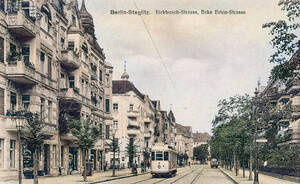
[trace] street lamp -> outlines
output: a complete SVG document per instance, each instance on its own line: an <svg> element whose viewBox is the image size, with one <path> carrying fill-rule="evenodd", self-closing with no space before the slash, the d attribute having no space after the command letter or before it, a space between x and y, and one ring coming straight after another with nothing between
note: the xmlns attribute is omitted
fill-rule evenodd
<svg viewBox="0 0 300 184"><path fill-rule="evenodd" d="M254 172L254 179L253 184L259 184L258 173L257 168L258 170L258 147L257 143L258 125L257 125L258 123L256 119L254 119L255 123L255 132L254 136L255 150L255 157ZM258 93L259 93L257 87L254 93L255 95L255 102L257 102L255 105L258 105ZM254 113L257 113L257 111L254 111Z"/></svg>
<svg viewBox="0 0 300 184"><path fill-rule="evenodd" d="M21 132L23 128L23 122L24 118L21 116L17 116L13 118L16 123L16 127L18 134L19 150L19 156L18 161L19 159L18 175L19 184L22 184L22 172L21 155L22 151L21 138Z"/></svg>

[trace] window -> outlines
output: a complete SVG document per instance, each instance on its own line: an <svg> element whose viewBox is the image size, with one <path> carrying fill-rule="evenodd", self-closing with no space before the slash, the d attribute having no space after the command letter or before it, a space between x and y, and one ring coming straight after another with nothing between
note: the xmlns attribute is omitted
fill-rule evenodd
<svg viewBox="0 0 300 184"><path fill-rule="evenodd" d="M29 109L30 101L30 95L22 95L22 105L24 109L28 110Z"/></svg>
<svg viewBox="0 0 300 184"><path fill-rule="evenodd" d="M117 130L118 128L118 121L114 120L116 121L113 121L114 125L114 130Z"/></svg>
<svg viewBox="0 0 300 184"><path fill-rule="evenodd" d="M64 48L66 47L64 46L65 44L65 40L62 36L61 39L61 47Z"/></svg>
<svg viewBox="0 0 300 184"><path fill-rule="evenodd" d="M4 89L0 88L0 115L4 115Z"/></svg>
<svg viewBox="0 0 300 184"><path fill-rule="evenodd" d="M54 165L56 168L57 164L57 154L56 145L53 145L53 153Z"/></svg>
<svg viewBox="0 0 300 184"><path fill-rule="evenodd" d="M103 77L103 75L102 70L99 70L99 79L102 83Z"/></svg>
<svg viewBox="0 0 300 184"><path fill-rule="evenodd" d="M0 0L0 10L3 11L5 10L5 5L4 0Z"/></svg>
<svg viewBox="0 0 300 184"><path fill-rule="evenodd" d="M0 168L3 168L4 166L4 140L2 139L0 139Z"/></svg>
<svg viewBox="0 0 300 184"><path fill-rule="evenodd" d="M164 152L164 160L167 161L169 160L169 152Z"/></svg>
<svg viewBox="0 0 300 184"><path fill-rule="evenodd" d="M10 0L12 1L8 2L8 8L7 6L8 12L12 13L16 13L18 11L17 0Z"/></svg>
<svg viewBox="0 0 300 184"><path fill-rule="evenodd" d="M151 160L155 160L155 152L151 152Z"/></svg>
<svg viewBox="0 0 300 184"><path fill-rule="evenodd" d="M30 12L29 6L30 8L30 3L28 2L22 2L21 5L22 5L22 9L27 16L29 17L30 15L29 10Z"/></svg>
<svg viewBox="0 0 300 184"><path fill-rule="evenodd" d="M41 66L41 72L44 73L44 67L45 57L45 53L41 52L40 56Z"/></svg>
<svg viewBox="0 0 300 184"><path fill-rule="evenodd" d="M129 111L132 112L133 110L133 104L130 104L129 107Z"/></svg>
<svg viewBox="0 0 300 184"><path fill-rule="evenodd" d="M61 146L61 167L64 167L64 146Z"/></svg>
<svg viewBox="0 0 300 184"><path fill-rule="evenodd" d="M70 41L69 43L68 41L68 50L70 50L74 51L75 45L74 41Z"/></svg>
<svg viewBox="0 0 300 184"><path fill-rule="evenodd" d="M10 43L10 52L12 53L16 53L16 49L17 51L16 46L17 45L15 45L12 43Z"/></svg>
<svg viewBox="0 0 300 184"><path fill-rule="evenodd" d="M16 108L17 101L16 94L16 93L11 92L10 101L10 106L11 104L10 108L11 110L15 110Z"/></svg>
<svg viewBox="0 0 300 184"><path fill-rule="evenodd" d="M119 104L115 103L113 105L113 110L114 112L118 112L118 105Z"/></svg>
<svg viewBox="0 0 300 184"><path fill-rule="evenodd" d="M0 39L0 62L4 63L4 40L1 36ZM1 7L1 1L2 1L4 0L0 0L0 9Z"/></svg>
<svg viewBox="0 0 300 184"><path fill-rule="evenodd" d="M44 98L40 98L41 102L40 107L40 116L42 120L44 117L44 115L45 111L44 113L45 109L45 99Z"/></svg>
<svg viewBox="0 0 300 184"><path fill-rule="evenodd" d="M106 139L109 139L110 137L110 126L108 125L106 125Z"/></svg>
<svg viewBox="0 0 300 184"><path fill-rule="evenodd" d="M50 80L52 77L52 59L49 55L48 60L48 76Z"/></svg>
<svg viewBox="0 0 300 184"><path fill-rule="evenodd" d="M110 110L110 99L106 99L106 112L108 112L109 114Z"/></svg>
<svg viewBox="0 0 300 184"><path fill-rule="evenodd" d="M149 146L149 141L146 141L146 148L150 147Z"/></svg>
<svg viewBox="0 0 300 184"><path fill-rule="evenodd" d="M75 77L74 76L70 76L69 79L69 88L74 88L75 86Z"/></svg>
<svg viewBox="0 0 300 184"><path fill-rule="evenodd" d="M84 83L85 83L84 79L81 79L81 89L83 95L84 93Z"/></svg>
<svg viewBox="0 0 300 184"><path fill-rule="evenodd" d="M163 152L161 151L157 151L156 154L156 159L154 160L163 160Z"/></svg>
<svg viewBox="0 0 300 184"><path fill-rule="evenodd" d="M74 15L72 15L72 26L76 26L76 19Z"/></svg>
<svg viewBox="0 0 300 184"><path fill-rule="evenodd" d="M102 139L103 131L103 124L99 124L99 134Z"/></svg>
<svg viewBox="0 0 300 184"><path fill-rule="evenodd" d="M48 122L51 123L52 111L52 102L50 101L48 101Z"/></svg>
<svg viewBox="0 0 300 184"><path fill-rule="evenodd" d="M30 47L28 46L23 46L22 49L22 56L24 57L24 61L25 65L29 63L30 61Z"/></svg>
<svg viewBox="0 0 300 184"><path fill-rule="evenodd" d="M10 143L10 168L15 168L15 153L16 141L15 140L11 140Z"/></svg>

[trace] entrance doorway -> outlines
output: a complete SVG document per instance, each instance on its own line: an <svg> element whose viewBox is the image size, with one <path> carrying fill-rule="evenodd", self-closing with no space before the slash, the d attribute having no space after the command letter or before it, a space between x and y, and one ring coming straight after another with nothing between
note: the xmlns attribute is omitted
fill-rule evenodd
<svg viewBox="0 0 300 184"><path fill-rule="evenodd" d="M70 147L69 150L69 168L71 171L76 170L78 170L78 149L76 148Z"/></svg>
<svg viewBox="0 0 300 184"><path fill-rule="evenodd" d="M44 147L44 173L45 175L49 175L50 171L50 148L49 144L45 144Z"/></svg>
<svg viewBox="0 0 300 184"><path fill-rule="evenodd" d="M93 170L96 170L97 168L97 163L96 154L96 150L95 149L91 149L91 160L93 163Z"/></svg>

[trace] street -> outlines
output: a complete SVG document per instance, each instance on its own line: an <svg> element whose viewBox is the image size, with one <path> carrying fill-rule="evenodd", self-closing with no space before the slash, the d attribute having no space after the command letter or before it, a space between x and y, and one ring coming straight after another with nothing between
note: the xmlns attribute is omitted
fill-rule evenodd
<svg viewBox="0 0 300 184"><path fill-rule="evenodd" d="M151 174L141 175L139 176L122 179L109 182L105 182L105 183L110 184L125 183L132 184L170 184L176 183L177 184L220 184L220 183L224 184L228 184L233 183L218 169L213 169L206 165L202 165L200 166L198 165L196 166L187 167L183 168L179 168L177 173L176 176L170 178L164 177L166 178L152 178Z"/></svg>

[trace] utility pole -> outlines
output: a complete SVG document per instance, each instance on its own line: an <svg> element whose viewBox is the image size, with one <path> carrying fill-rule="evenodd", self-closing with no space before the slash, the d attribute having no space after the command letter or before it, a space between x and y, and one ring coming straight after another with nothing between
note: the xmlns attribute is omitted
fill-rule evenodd
<svg viewBox="0 0 300 184"><path fill-rule="evenodd" d="M258 125L257 118L254 119L255 123L255 132L254 136L255 152L255 156L254 173L254 179L253 184L259 184L258 173L258 147L257 143ZM256 105L260 105L258 103L258 93L259 93L257 88L256 87L255 94L255 99ZM254 116L256 112L254 109Z"/></svg>

